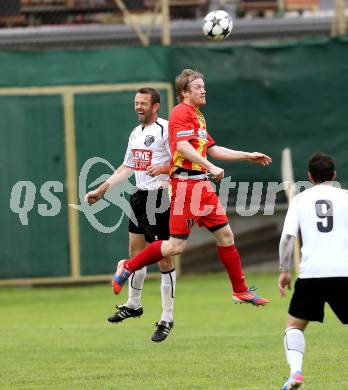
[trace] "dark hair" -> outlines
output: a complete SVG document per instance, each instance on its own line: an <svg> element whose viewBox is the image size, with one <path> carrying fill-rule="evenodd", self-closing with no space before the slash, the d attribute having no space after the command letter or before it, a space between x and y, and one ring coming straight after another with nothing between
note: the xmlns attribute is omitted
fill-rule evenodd
<svg viewBox="0 0 348 390"><path fill-rule="evenodd" d="M183 100L182 92L183 92L187 91L191 82L197 79L203 79L203 74L196 70L186 69L185 69L176 77L175 82L178 102L182 102Z"/></svg>
<svg viewBox="0 0 348 390"><path fill-rule="evenodd" d="M141 88L136 92L142 94L147 94L151 95L151 102L153 106L156 103L160 103L160 95L159 91L153 88L149 87L143 87L145 88Z"/></svg>
<svg viewBox="0 0 348 390"><path fill-rule="evenodd" d="M315 153L310 159L308 163L308 169L313 179L317 183L321 183L332 180L334 176L335 168L333 159L329 156L325 154L321 153Z"/></svg>

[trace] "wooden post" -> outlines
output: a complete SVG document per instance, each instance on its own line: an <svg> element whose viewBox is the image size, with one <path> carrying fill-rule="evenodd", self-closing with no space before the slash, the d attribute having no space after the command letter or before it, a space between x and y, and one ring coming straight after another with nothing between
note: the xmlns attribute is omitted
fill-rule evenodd
<svg viewBox="0 0 348 390"><path fill-rule="evenodd" d="M277 6L278 10L277 11L278 15L283 15L284 13L284 0L277 0Z"/></svg>
<svg viewBox="0 0 348 390"><path fill-rule="evenodd" d="M162 44L165 46L169 46L171 42L170 29L170 11L169 0L158 0L162 2Z"/></svg>
<svg viewBox="0 0 348 390"><path fill-rule="evenodd" d="M74 109L74 94L71 92L65 92L63 95L64 121L64 130L66 169L68 204L78 204L78 189L77 185L78 181L77 168L76 143ZM71 273L71 277L76 278L80 278L80 253L79 218L78 210L68 207L68 218L69 238Z"/></svg>
<svg viewBox="0 0 348 390"><path fill-rule="evenodd" d="M134 19L133 15L131 14L125 5L123 1L124 0L114 0L119 9L122 11L124 17L128 17L133 28L138 36L138 37L144 46L148 46L149 44L149 38L142 31L140 27Z"/></svg>
<svg viewBox="0 0 348 390"><path fill-rule="evenodd" d="M282 152L281 168L282 180L283 182L287 182L288 186L284 188L288 199L288 203L290 203L294 196L296 191L294 178L293 171L293 166L292 161L291 152L290 148L285 148ZM295 239L293 251L294 266L297 276L299 273L300 264L301 258L301 250L300 231Z"/></svg>
<svg viewBox="0 0 348 390"><path fill-rule="evenodd" d="M346 33L346 27L345 8L345 4L344 0L336 0L335 3L335 13L332 24L331 34L332 36L345 35Z"/></svg>

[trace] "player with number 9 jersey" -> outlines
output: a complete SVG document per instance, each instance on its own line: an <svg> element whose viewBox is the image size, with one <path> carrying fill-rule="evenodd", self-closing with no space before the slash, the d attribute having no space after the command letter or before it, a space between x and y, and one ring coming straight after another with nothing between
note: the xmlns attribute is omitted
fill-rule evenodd
<svg viewBox="0 0 348 390"><path fill-rule="evenodd" d="M281 296L285 296L285 287L291 288L291 274L289 270L293 245L296 236L301 232L302 241L300 271L294 286L294 291L289 306L287 324L283 343L287 360L290 367L290 375L280 390L298 389L303 383L302 364L305 348L305 339L304 332L310 322L314 321L323 322L325 305L329 304L332 310L343 324L348 324L348 307L347 303L348 275L348 191L335 187L336 174L334 162L330 156L322 153L315 153L308 162L308 178L314 186L296 195L291 202L286 216L279 246L280 274L278 280L278 286Z"/></svg>
<svg viewBox="0 0 348 390"><path fill-rule="evenodd" d="M301 231L302 245L302 254L300 266L299 278L338 277L348 277L348 193L344 190L324 183L318 184L300 193L291 201L286 217L283 229L283 235L297 236L299 230Z"/></svg>

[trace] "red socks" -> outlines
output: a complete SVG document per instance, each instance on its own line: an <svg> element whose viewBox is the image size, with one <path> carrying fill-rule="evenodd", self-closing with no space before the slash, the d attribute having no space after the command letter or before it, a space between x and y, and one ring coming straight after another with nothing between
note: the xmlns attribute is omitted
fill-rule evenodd
<svg viewBox="0 0 348 390"><path fill-rule="evenodd" d="M246 291L247 287L245 283L239 253L233 244L232 246L224 247L218 246L217 249L219 258L226 268L233 287L233 291L238 293ZM154 242L149 245L142 251L131 259L125 262L125 268L132 273L139 269L143 268L143 267L157 262L163 258L161 250L162 239Z"/></svg>
<svg viewBox="0 0 348 390"><path fill-rule="evenodd" d="M155 241L150 244L143 250L135 256L129 260L125 262L125 267L128 271L132 273L139 269L143 268L143 267L157 262L163 258L161 250L162 239L158 241Z"/></svg>
<svg viewBox="0 0 348 390"><path fill-rule="evenodd" d="M224 265L228 273L230 280L232 284L233 291L237 293L243 292L247 290L247 287L245 283L239 254L237 249L232 245L227 247L217 246L218 256L220 260Z"/></svg>

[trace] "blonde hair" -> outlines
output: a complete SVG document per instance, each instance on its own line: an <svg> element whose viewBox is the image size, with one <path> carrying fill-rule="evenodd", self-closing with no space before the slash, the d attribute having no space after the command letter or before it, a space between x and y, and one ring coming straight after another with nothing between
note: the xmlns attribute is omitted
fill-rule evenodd
<svg viewBox="0 0 348 390"><path fill-rule="evenodd" d="M196 70L189 69L185 69L176 77L175 82L177 97L177 99L179 103L183 101L182 91L183 93L189 89L189 84L193 81L197 79L203 79L203 74Z"/></svg>

